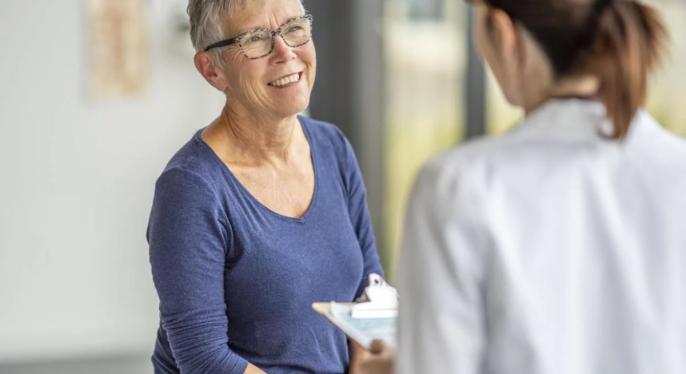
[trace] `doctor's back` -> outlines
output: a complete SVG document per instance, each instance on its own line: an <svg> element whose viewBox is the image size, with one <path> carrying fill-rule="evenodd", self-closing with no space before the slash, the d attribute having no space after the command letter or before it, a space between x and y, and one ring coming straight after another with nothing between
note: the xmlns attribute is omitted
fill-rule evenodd
<svg viewBox="0 0 686 374"><path fill-rule="evenodd" d="M476 36L480 49L509 100L527 111L525 119L503 138L472 141L434 159L421 171L408 206L398 283L401 294L398 364L399 373L439 372L452 373L686 374L686 142L665 131L642 107L648 75L661 52L664 34L658 13L634 1L615 0L597 1L528 1L486 0L476 2ZM574 55L554 46L566 38L582 49ZM549 11L547 22L530 15L534 8L539 16ZM561 21L560 8L566 6L566 17L579 19ZM592 30L586 36L570 24ZM576 63L565 64L563 57Z"/></svg>

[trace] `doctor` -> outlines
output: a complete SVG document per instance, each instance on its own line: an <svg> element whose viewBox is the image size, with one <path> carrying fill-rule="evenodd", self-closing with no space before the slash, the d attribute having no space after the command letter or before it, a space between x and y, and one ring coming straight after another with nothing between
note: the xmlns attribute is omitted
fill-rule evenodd
<svg viewBox="0 0 686 374"><path fill-rule="evenodd" d="M475 141L440 156L427 165L418 178L408 208L398 282L400 296L399 347L396 364L398 373L495 373L674 374L686 372L686 161L686 143L669 134L643 109L648 76L664 51L665 29L655 9L633 0L485 0L474 2L477 19L475 33L479 48L509 102L524 109L527 117L507 137ZM367 372L390 372L390 352L379 344L365 363Z"/></svg>

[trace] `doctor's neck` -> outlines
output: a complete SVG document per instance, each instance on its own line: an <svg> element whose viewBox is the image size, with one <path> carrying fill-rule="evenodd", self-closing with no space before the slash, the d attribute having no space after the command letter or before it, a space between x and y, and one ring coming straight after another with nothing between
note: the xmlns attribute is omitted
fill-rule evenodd
<svg viewBox="0 0 686 374"><path fill-rule="evenodd" d="M598 95L600 87L600 79L591 75L564 78L554 82L550 82L546 87L540 87L540 91L523 95L523 107L527 115L535 110L544 103L552 99L570 99L574 98L588 100L600 100Z"/></svg>

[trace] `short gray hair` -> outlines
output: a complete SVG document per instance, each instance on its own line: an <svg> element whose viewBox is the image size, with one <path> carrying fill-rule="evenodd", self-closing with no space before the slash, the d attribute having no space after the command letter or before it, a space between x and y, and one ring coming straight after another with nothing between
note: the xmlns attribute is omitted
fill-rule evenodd
<svg viewBox="0 0 686 374"><path fill-rule="evenodd" d="M190 20L190 35L193 46L196 51L201 51L209 45L221 40L224 36L224 32L222 22L222 18L227 14L231 14L237 9L254 0L189 0L187 10ZM302 0L300 2L302 6Z"/></svg>

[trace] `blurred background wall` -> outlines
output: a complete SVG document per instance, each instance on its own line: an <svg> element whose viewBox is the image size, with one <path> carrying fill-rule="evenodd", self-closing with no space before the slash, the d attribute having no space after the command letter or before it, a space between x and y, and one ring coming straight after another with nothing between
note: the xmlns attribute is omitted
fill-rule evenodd
<svg viewBox="0 0 686 374"><path fill-rule="evenodd" d="M148 355L154 342L157 303L149 272L145 232L155 179L171 155L197 129L210 122L223 103L223 97L211 89L194 70L184 19L184 1L140 1L146 49L133 59L143 60L146 78L140 91L122 94L95 93L89 73L100 49L94 44L90 2L79 0L4 0L0 13L0 38L3 48L0 68L0 142L0 373L12 372L3 364L87 359L91 358Z"/></svg>
<svg viewBox="0 0 686 374"><path fill-rule="evenodd" d="M219 111L224 98L210 88L194 70L185 17L185 0L130 0L133 8L119 7L125 0L4 0L0 14L0 85L4 90L0 95L0 374L31 373L147 373L157 322L157 299L150 279L145 231L155 180L171 155L199 128L209 123ZM309 114L337 124L350 137L362 164L382 258L392 280L404 204L415 174L427 158L474 135L503 133L521 118L521 112L508 106L474 54L468 34L470 15L462 0L310 0L305 3L314 15L319 71ZM686 3L679 0L652 0L669 20L673 50L653 84L649 108L665 125L680 136L686 136L686 40ZM112 42L99 28L104 23L124 36ZM109 43L125 58L112 60L102 45Z"/></svg>

